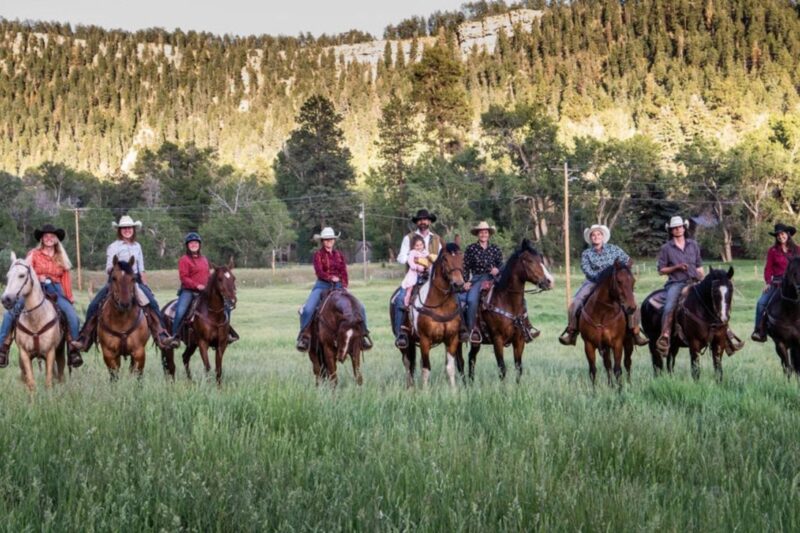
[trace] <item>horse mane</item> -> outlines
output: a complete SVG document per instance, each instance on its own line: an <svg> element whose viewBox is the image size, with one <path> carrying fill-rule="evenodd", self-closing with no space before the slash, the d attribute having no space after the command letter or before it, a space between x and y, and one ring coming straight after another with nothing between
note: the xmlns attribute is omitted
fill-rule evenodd
<svg viewBox="0 0 800 533"><path fill-rule="evenodd" d="M612 264L599 273L595 281L596 285L600 285L612 276L615 271L615 264ZM620 263L621 268L626 271L631 272L631 271L627 264L623 263Z"/></svg>
<svg viewBox="0 0 800 533"><path fill-rule="evenodd" d="M135 276L135 274L132 268L132 267L128 261L118 260L117 265L124 273L129 274L133 276Z"/></svg>
<svg viewBox="0 0 800 533"><path fill-rule="evenodd" d="M524 239L519 246L508 259L501 269L500 276L496 286L499 289L505 289L508 285L511 279L511 273L514 265L522 254L526 252L530 253L535 256L540 255L538 251L534 248L528 239Z"/></svg>
<svg viewBox="0 0 800 533"><path fill-rule="evenodd" d="M712 286L715 281L719 281L728 282L728 277L725 270L711 268L708 274L696 286L697 291L705 298L710 296Z"/></svg>

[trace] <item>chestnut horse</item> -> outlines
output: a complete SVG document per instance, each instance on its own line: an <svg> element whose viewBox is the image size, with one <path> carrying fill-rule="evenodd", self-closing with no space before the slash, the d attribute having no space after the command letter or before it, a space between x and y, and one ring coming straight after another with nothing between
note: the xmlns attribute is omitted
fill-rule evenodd
<svg viewBox="0 0 800 533"><path fill-rule="evenodd" d="M607 374L608 384L612 385L612 373L611 351L614 356L613 372L619 387L623 386L621 380L623 356L628 381L630 384L631 356L633 349L633 340L627 329L627 316L635 312L637 305L634 295L635 277L627 265L616 260L614 264L602 271L598 276L595 287L584 303L579 320L579 331L584 343L584 348L593 385L596 381L596 352L600 350Z"/></svg>
<svg viewBox="0 0 800 533"><path fill-rule="evenodd" d="M311 330L311 338L309 354L318 386L323 379L329 379L335 387L339 383L336 366L337 362L343 363L348 355L350 355L356 383L362 386L363 378L360 367L363 350L362 341L365 334L364 319L361 315L361 305L357 298L345 289L333 289L323 296L322 301L315 315Z"/></svg>
<svg viewBox="0 0 800 533"><path fill-rule="evenodd" d="M767 315L767 333L773 339L776 351L780 358L782 366L788 379L794 374L800 377L800 257L795 257L790 262L785 272L778 292L770 301L766 309Z"/></svg>
<svg viewBox="0 0 800 533"><path fill-rule="evenodd" d="M109 371L111 380L117 381L122 356L131 356L130 371L141 378L145 363L146 344L150 336L148 325L145 315L139 304L136 293L137 289L136 276L133 269L136 259L132 257L129 261L121 261L114 255L109 278L109 297L105 299L98 313L97 341L102 351L104 361Z"/></svg>
<svg viewBox="0 0 800 533"><path fill-rule="evenodd" d="M677 351L681 347L688 347L690 351L692 376L695 380L699 378L699 354L711 345L713 362L717 381L721 382L723 375L721 360L727 341L726 333L731 311L733 288L732 279L735 271L731 266L728 271L712 269L703 280L684 289L685 298L682 305L677 306L667 359L667 371L672 374ZM656 343L661 331L661 320L662 308L656 308L650 300L661 290L650 294L642 304L642 327L650 340L649 347L656 377L663 371L663 359L657 350ZM682 329L683 335L679 335L678 328Z"/></svg>
<svg viewBox="0 0 800 533"><path fill-rule="evenodd" d="M63 381L65 362L65 340L56 305L46 297L38 279L29 263L23 259L18 259L12 251L11 258L12 263L7 274L7 286L2 295L2 303L5 308L11 310L21 298L24 302L23 310L16 321L15 338L19 351L19 362L22 380L32 393L35 389L35 381L33 376L32 359L37 357L45 359L46 375L46 387L52 387L54 364L56 368L56 378L59 382Z"/></svg>
<svg viewBox="0 0 800 533"><path fill-rule="evenodd" d="M189 363L194 352L199 348L206 373L210 372L211 368L208 355L209 348L215 348L215 374L217 383L221 384L223 357L228 343L230 324L226 310L233 310L237 303L235 279L233 271L233 263L231 259L226 266L213 266L206 287L198 294L194 317L191 324L185 322L179 333L180 338L186 345L182 358L187 377L191 379ZM174 349L161 349L163 368L173 379L175 375ZM174 301L163 307L167 330L171 328L173 317L164 312Z"/></svg>
<svg viewBox="0 0 800 533"><path fill-rule="evenodd" d="M464 361L459 349L460 345L459 336L461 324L461 311L456 292L463 290L464 281L463 272L463 254L456 243L448 243L441 251L433 265L428 279L421 287L411 303L405 326L410 331L408 348L401 350L406 371L407 384L409 388L414 386L414 375L416 364L416 344L419 344L422 362L422 377L423 387L428 384L430 373L430 351L433 346L444 342L446 349L446 369L451 386L455 386L455 376L456 368L463 375ZM390 299L390 321L392 317L392 308Z"/></svg>
<svg viewBox="0 0 800 533"><path fill-rule="evenodd" d="M524 239L517 250L510 257L503 268L486 304L479 307L479 319L485 324L488 335L483 337L483 344L492 344L499 371L500 378L504 379L506 375L506 367L504 357L504 347L513 344L515 367L517 371L517 382L520 381L523 372L522 357L526 341L524 331L528 318L524 299L526 282L532 283L542 290L550 290L553 286L554 280L544 263L543 258L527 239ZM481 344L475 344L470 347L468 373L470 380L474 380L474 372L477 355L481 348Z"/></svg>

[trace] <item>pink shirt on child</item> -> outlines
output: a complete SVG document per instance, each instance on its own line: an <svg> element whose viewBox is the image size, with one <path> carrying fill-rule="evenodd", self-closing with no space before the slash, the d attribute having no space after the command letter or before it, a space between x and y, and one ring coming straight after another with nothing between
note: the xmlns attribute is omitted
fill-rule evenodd
<svg viewBox="0 0 800 533"><path fill-rule="evenodd" d="M406 289L414 286L418 280L418 273L425 270L424 266L417 264L416 259L419 258L426 258L429 254L427 250L420 251L414 250L410 250L407 261L409 268L401 284L401 287Z"/></svg>

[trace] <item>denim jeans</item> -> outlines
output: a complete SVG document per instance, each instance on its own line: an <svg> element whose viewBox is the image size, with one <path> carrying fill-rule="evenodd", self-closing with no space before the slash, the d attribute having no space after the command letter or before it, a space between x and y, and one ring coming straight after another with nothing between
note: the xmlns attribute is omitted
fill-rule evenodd
<svg viewBox="0 0 800 533"><path fill-rule="evenodd" d="M341 282L333 283L321 280L317 280L314 285L310 294L303 306L300 318L300 328L301 332L308 327L319 304L323 292L334 288L338 289L343 288ZM361 302L360 306L362 317L364 321L364 327L368 332L367 317L364 305Z"/></svg>
<svg viewBox="0 0 800 533"><path fill-rule="evenodd" d="M468 331L472 330L475 324L480 297L481 286L483 281L492 280L492 275L487 273L472 276L470 280L471 285L469 291L459 294L459 299L462 303L466 303L466 314L465 319Z"/></svg>
<svg viewBox="0 0 800 533"><path fill-rule="evenodd" d="M16 318L20 315L24 308L24 299L20 298L12 308L4 313L2 324L0 327L0 345L4 342L11 330Z"/></svg>
<svg viewBox="0 0 800 533"><path fill-rule="evenodd" d="M56 283L49 283L42 286L46 294L57 294L57 305L66 318L70 331L71 339L77 339L80 329L79 319L73 305L66 297L60 284Z"/></svg>
<svg viewBox="0 0 800 533"><path fill-rule="evenodd" d="M662 317L662 329L666 323L667 318L672 314L677 304L681 292L686 285L686 282L674 282L666 285L666 297Z"/></svg>
<svg viewBox="0 0 800 533"><path fill-rule="evenodd" d="M177 335L179 326L196 296L196 292L186 289L181 289L178 298L175 309L175 315L172 326L172 334L173 336ZM227 308L226 310L226 316L227 314Z"/></svg>
<svg viewBox="0 0 800 533"><path fill-rule="evenodd" d="M757 328L758 325L763 316L769 302L778 289L779 288L771 284L770 287L767 291L762 293L757 303L755 315L755 324Z"/></svg>

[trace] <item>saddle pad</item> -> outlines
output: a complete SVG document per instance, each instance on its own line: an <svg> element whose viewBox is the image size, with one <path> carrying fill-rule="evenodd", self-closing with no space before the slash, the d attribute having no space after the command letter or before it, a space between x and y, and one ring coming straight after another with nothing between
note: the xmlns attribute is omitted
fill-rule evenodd
<svg viewBox="0 0 800 533"><path fill-rule="evenodd" d="M650 304L654 309L659 310L663 309L666 299L666 291L664 288L653 293L649 296L649 300Z"/></svg>
<svg viewBox="0 0 800 533"><path fill-rule="evenodd" d="M167 317L174 319L177 305L177 299L174 299L166 304L166 305L163 309L162 314Z"/></svg>

